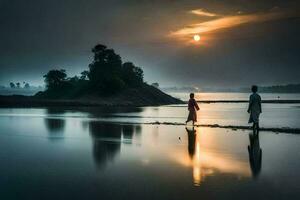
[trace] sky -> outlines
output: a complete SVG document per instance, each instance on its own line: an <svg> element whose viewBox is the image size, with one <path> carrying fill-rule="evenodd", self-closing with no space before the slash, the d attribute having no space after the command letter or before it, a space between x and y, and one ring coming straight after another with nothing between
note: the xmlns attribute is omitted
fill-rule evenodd
<svg viewBox="0 0 300 200"><path fill-rule="evenodd" d="M68 74L73 76L87 69L92 60L91 48L99 43L114 49L122 57L123 61L131 61L144 70L145 80L149 83L157 82L166 87L171 86L223 87L241 87L254 84L265 85L299 83L300 65L300 1L278 0L173 0L57 0L0 0L0 85L7 85L11 82L28 82L34 85L43 85L43 75L51 69L66 69ZM192 39L196 35L200 36L199 42Z"/></svg>

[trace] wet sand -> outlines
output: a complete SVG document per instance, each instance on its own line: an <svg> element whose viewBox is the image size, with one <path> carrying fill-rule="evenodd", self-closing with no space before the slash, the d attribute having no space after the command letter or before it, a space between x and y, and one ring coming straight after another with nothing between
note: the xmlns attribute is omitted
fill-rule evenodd
<svg viewBox="0 0 300 200"><path fill-rule="evenodd" d="M252 130L252 127L250 126L240 126L228 125L210 124L195 124L195 127L203 127L218 128L222 128L236 130ZM268 128L260 127L259 130L261 131L265 131L279 133L285 133L296 134L300 134L300 129L298 128L291 128L287 127L279 128ZM161 122L156 122L152 123L146 123L144 124L162 125L167 125L184 126L190 126L183 123L179 123Z"/></svg>

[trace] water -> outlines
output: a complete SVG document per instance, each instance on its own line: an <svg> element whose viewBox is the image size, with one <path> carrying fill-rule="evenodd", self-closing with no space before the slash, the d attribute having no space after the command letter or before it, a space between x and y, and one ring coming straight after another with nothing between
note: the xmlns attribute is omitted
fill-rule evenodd
<svg viewBox="0 0 300 200"><path fill-rule="evenodd" d="M234 131L229 129L207 128L186 129L182 126L127 124L121 122L138 122L156 120L184 120L186 108L181 106L177 107L163 106L165 107L90 109L84 108L75 110L65 109L0 109L0 199L202 199L298 199L300 195L300 174L299 170L300 164L300 135L278 134L270 132L260 132L259 137L255 137L248 131ZM203 104L200 116L204 118L205 122L241 123L244 110L243 104ZM288 124L296 127L299 122L299 111L292 105L276 105L270 104L264 108L265 112L264 116L270 116L268 120L263 122L274 127L278 120L281 126Z"/></svg>
<svg viewBox="0 0 300 200"><path fill-rule="evenodd" d="M300 175L297 171L300 166L299 136L261 132L259 138L255 138L247 131L234 131L226 129L198 128L194 131L190 130L185 130L184 126L166 126L142 125L148 122L174 122L181 123L185 121L187 114L186 105L133 108L80 108L72 109L68 108L34 109L0 109L0 199L44 199L65 198L80 199L88 197L90 199L122 199L126 198L137 199L189 199L208 198L212 199L253 198L264 199L299 198L299 185ZM247 104L241 103L237 104L229 103L227 104L200 104L201 109L198 115L198 123L203 124L238 125L247 125L248 116L246 112ZM263 113L261 117L261 126L268 127L285 127L300 128L300 104L263 104ZM196 98L204 100L244 100L248 99L248 94L229 94L208 93L204 94L196 94ZM297 95L281 95L280 99L298 99ZM274 99L278 94L266 96L262 95L263 99Z"/></svg>
<svg viewBox="0 0 300 200"><path fill-rule="evenodd" d="M92 120L97 120L113 122L148 123L153 122L157 122L184 123L188 114L188 111L186 105L178 105L174 106L145 107L137 108L76 108L76 110L68 109L47 109L49 110L41 109L1 109L0 117L10 117L9 119L32 117L44 117L56 119L75 118L82 118L83 121L87 119ZM246 112L248 104L244 103L219 103L213 104L200 104L200 110L198 113L198 124L212 124L242 126L248 125L249 114ZM279 128L283 127L300 128L300 104L262 104L262 110L263 112L260 118L260 123L262 127L271 128Z"/></svg>

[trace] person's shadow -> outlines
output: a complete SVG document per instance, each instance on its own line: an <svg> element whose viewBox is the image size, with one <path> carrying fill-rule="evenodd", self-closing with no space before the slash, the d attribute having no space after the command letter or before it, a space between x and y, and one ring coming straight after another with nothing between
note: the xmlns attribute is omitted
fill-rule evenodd
<svg viewBox="0 0 300 200"><path fill-rule="evenodd" d="M262 161L262 150L260 147L259 137L259 133L258 132L254 132L249 134L249 139L250 145L248 145L248 149L250 166L253 178L257 178L259 175L261 171Z"/></svg>
<svg viewBox="0 0 300 200"><path fill-rule="evenodd" d="M188 152L190 157L193 158L193 157L195 153L196 137L196 130L194 128L194 127L191 129L186 128L186 129L188 136Z"/></svg>

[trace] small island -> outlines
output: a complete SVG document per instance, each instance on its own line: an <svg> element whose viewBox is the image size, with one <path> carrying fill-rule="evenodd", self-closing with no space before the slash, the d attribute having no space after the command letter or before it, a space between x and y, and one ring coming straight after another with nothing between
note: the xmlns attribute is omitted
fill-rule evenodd
<svg viewBox="0 0 300 200"><path fill-rule="evenodd" d="M132 62L123 62L120 55L116 54L114 50L107 48L105 45L99 44L91 49L94 55L93 60L89 65L87 70L83 71L80 76L68 77L64 69L54 69L49 71L44 77L46 87L45 91L39 92L32 96L13 95L5 96L0 96L0 107L37 107L60 106L152 106L183 103L182 101L164 93L156 87L148 84L144 80L143 70L139 67L135 66Z"/></svg>

